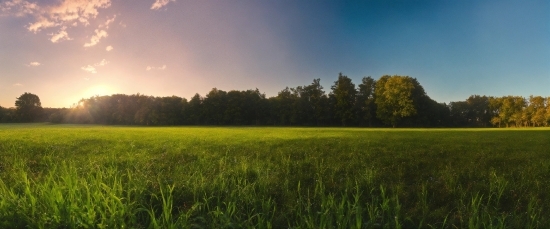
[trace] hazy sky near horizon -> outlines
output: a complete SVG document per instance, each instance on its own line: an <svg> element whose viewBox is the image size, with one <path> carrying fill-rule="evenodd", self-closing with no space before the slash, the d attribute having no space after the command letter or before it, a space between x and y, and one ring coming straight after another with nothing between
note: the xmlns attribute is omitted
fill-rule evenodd
<svg viewBox="0 0 550 229"><path fill-rule="evenodd" d="M258 89L270 97L285 88L311 84L314 78L319 78L327 93L340 72L350 77L357 86L365 75L377 79L383 75L407 75L418 79L430 97L439 102L461 101L474 94L497 96L512 95L528 96L533 95L550 96L550 1L404 1L318 1L280 0L274 1L228 0L1 0L0 5L0 106L13 107L16 98L26 91L40 96L43 107L70 107L82 98L115 93L166 96L174 95L190 99L196 92L204 96L214 87L225 91L234 90Z"/></svg>

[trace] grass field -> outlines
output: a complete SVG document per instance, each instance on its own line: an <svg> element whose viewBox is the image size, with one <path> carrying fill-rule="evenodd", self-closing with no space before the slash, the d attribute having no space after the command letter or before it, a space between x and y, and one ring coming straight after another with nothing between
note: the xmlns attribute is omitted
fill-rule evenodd
<svg viewBox="0 0 550 229"><path fill-rule="evenodd" d="M190 127L125 127L69 125L21 124L17 125L0 125L0 228L509 228L550 228L550 129L401 129Z"/></svg>

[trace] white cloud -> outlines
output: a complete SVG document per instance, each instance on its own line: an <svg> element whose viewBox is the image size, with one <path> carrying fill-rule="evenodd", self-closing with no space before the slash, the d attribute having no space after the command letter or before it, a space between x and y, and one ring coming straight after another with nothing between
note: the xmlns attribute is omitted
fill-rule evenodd
<svg viewBox="0 0 550 229"><path fill-rule="evenodd" d="M91 79L89 78L83 78L84 80L89 81Z"/></svg>
<svg viewBox="0 0 550 229"><path fill-rule="evenodd" d="M146 69L147 71L154 70L164 70L168 67L165 65L164 65L160 67L155 67L147 66Z"/></svg>
<svg viewBox="0 0 550 229"><path fill-rule="evenodd" d="M110 24L114 22L116 18L116 15L114 15L113 18L109 19L107 19L107 20L104 24L100 25L99 24L99 28L104 28L108 29Z"/></svg>
<svg viewBox="0 0 550 229"><path fill-rule="evenodd" d="M4 14L12 14L18 17L23 17L23 16L36 13L39 9L38 5L36 3L32 3L22 0L11 0L13 1L8 1L1 3L0 4L0 12Z"/></svg>
<svg viewBox="0 0 550 229"><path fill-rule="evenodd" d="M55 34L51 34L52 36L50 40L52 41L50 42L56 43L60 41L61 40L71 40L73 39L69 37L67 32L66 31L66 27L63 27L59 32Z"/></svg>
<svg viewBox="0 0 550 229"><path fill-rule="evenodd" d="M156 0L153 4L150 9L155 10L157 10L168 4L170 2L175 2L175 0Z"/></svg>
<svg viewBox="0 0 550 229"><path fill-rule="evenodd" d="M35 34L41 30L43 28L48 28L57 26L57 24L50 20L45 18L40 18L39 20L33 23L30 23L27 28L30 31L35 33Z"/></svg>
<svg viewBox="0 0 550 229"><path fill-rule="evenodd" d="M90 65L88 65L84 67L81 67L81 69L88 72L93 74L97 73L96 68Z"/></svg>
<svg viewBox="0 0 550 229"><path fill-rule="evenodd" d="M107 46L106 49L106 51L110 51L114 49L112 46Z"/></svg>
<svg viewBox="0 0 550 229"><path fill-rule="evenodd" d="M13 86L17 86L18 87L23 86L23 84L19 83L15 83L17 84L13 84Z"/></svg>
<svg viewBox="0 0 550 229"><path fill-rule="evenodd" d="M106 65L110 63L106 59L102 59L101 61L92 65L88 65L83 67L81 67L81 69L90 73L95 74L97 73L97 71L96 67L101 67Z"/></svg>
<svg viewBox="0 0 550 229"><path fill-rule="evenodd" d="M26 66L32 67L36 67L41 65L41 63L37 62L32 62L30 63Z"/></svg>
<svg viewBox="0 0 550 229"><path fill-rule="evenodd" d="M89 20L97 17L99 13L97 9L103 8L107 8L111 6L111 0L64 0L61 4L55 7L50 8L48 12L49 16L57 21L70 22L77 20L85 25L89 25Z"/></svg>
<svg viewBox="0 0 550 229"><path fill-rule="evenodd" d="M104 30L100 30L96 29L95 32L96 34L93 36L92 37L89 43L85 43L84 46L85 47L90 47L96 45L98 42L99 44L100 39L108 36L107 32Z"/></svg>
<svg viewBox="0 0 550 229"><path fill-rule="evenodd" d="M98 63L94 64L94 66L104 66L108 64L109 62L104 59Z"/></svg>
<svg viewBox="0 0 550 229"><path fill-rule="evenodd" d="M4 15L21 16L25 16L29 15L35 19L26 26L27 30L36 34L43 29L52 28L61 28L61 31L56 34L51 38L52 42L64 40L69 40L65 27L71 26L74 27L80 24L85 26L90 24L90 20L97 18L100 9L110 8L111 4L111 0L69 0L47 1L38 1L35 3L25 0L9 0L0 2L0 14ZM108 25L114 21L116 16L106 21L103 27L108 28Z"/></svg>

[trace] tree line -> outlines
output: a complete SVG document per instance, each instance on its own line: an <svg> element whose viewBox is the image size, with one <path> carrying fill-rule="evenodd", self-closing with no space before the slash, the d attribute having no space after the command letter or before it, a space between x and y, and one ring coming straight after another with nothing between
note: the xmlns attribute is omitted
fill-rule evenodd
<svg viewBox="0 0 550 229"><path fill-rule="evenodd" d="M364 77L359 85L355 85L350 78L340 73L328 92L320 85L320 79L314 79L312 84L283 89L274 97L267 97L257 89L241 91L235 90L225 91L214 88L204 96L196 94L189 100L177 96L165 97L157 97L138 94L131 95L115 94L108 96L97 96L80 100L78 104L71 108L42 108L38 96L27 92L16 99L16 109L0 108L0 122L19 122L46 121L54 123L75 123L121 125L262 125L289 126L363 126L378 127L382 126L403 127L471 127L550 126L550 99L539 96L532 96L527 99L517 96L493 97L474 95L465 100L448 104L436 102L429 97L416 79L408 76L385 75L375 81L372 77Z"/></svg>

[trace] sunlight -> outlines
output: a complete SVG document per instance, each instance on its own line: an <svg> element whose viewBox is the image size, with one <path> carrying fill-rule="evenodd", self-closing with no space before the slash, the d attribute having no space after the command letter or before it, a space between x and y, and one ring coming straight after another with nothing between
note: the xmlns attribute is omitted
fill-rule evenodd
<svg viewBox="0 0 550 229"><path fill-rule="evenodd" d="M87 89L84 93L84 97L87 98L95 96L111 95L113 91L112 90L110 87L103 85L96 85Z"/></svg>

